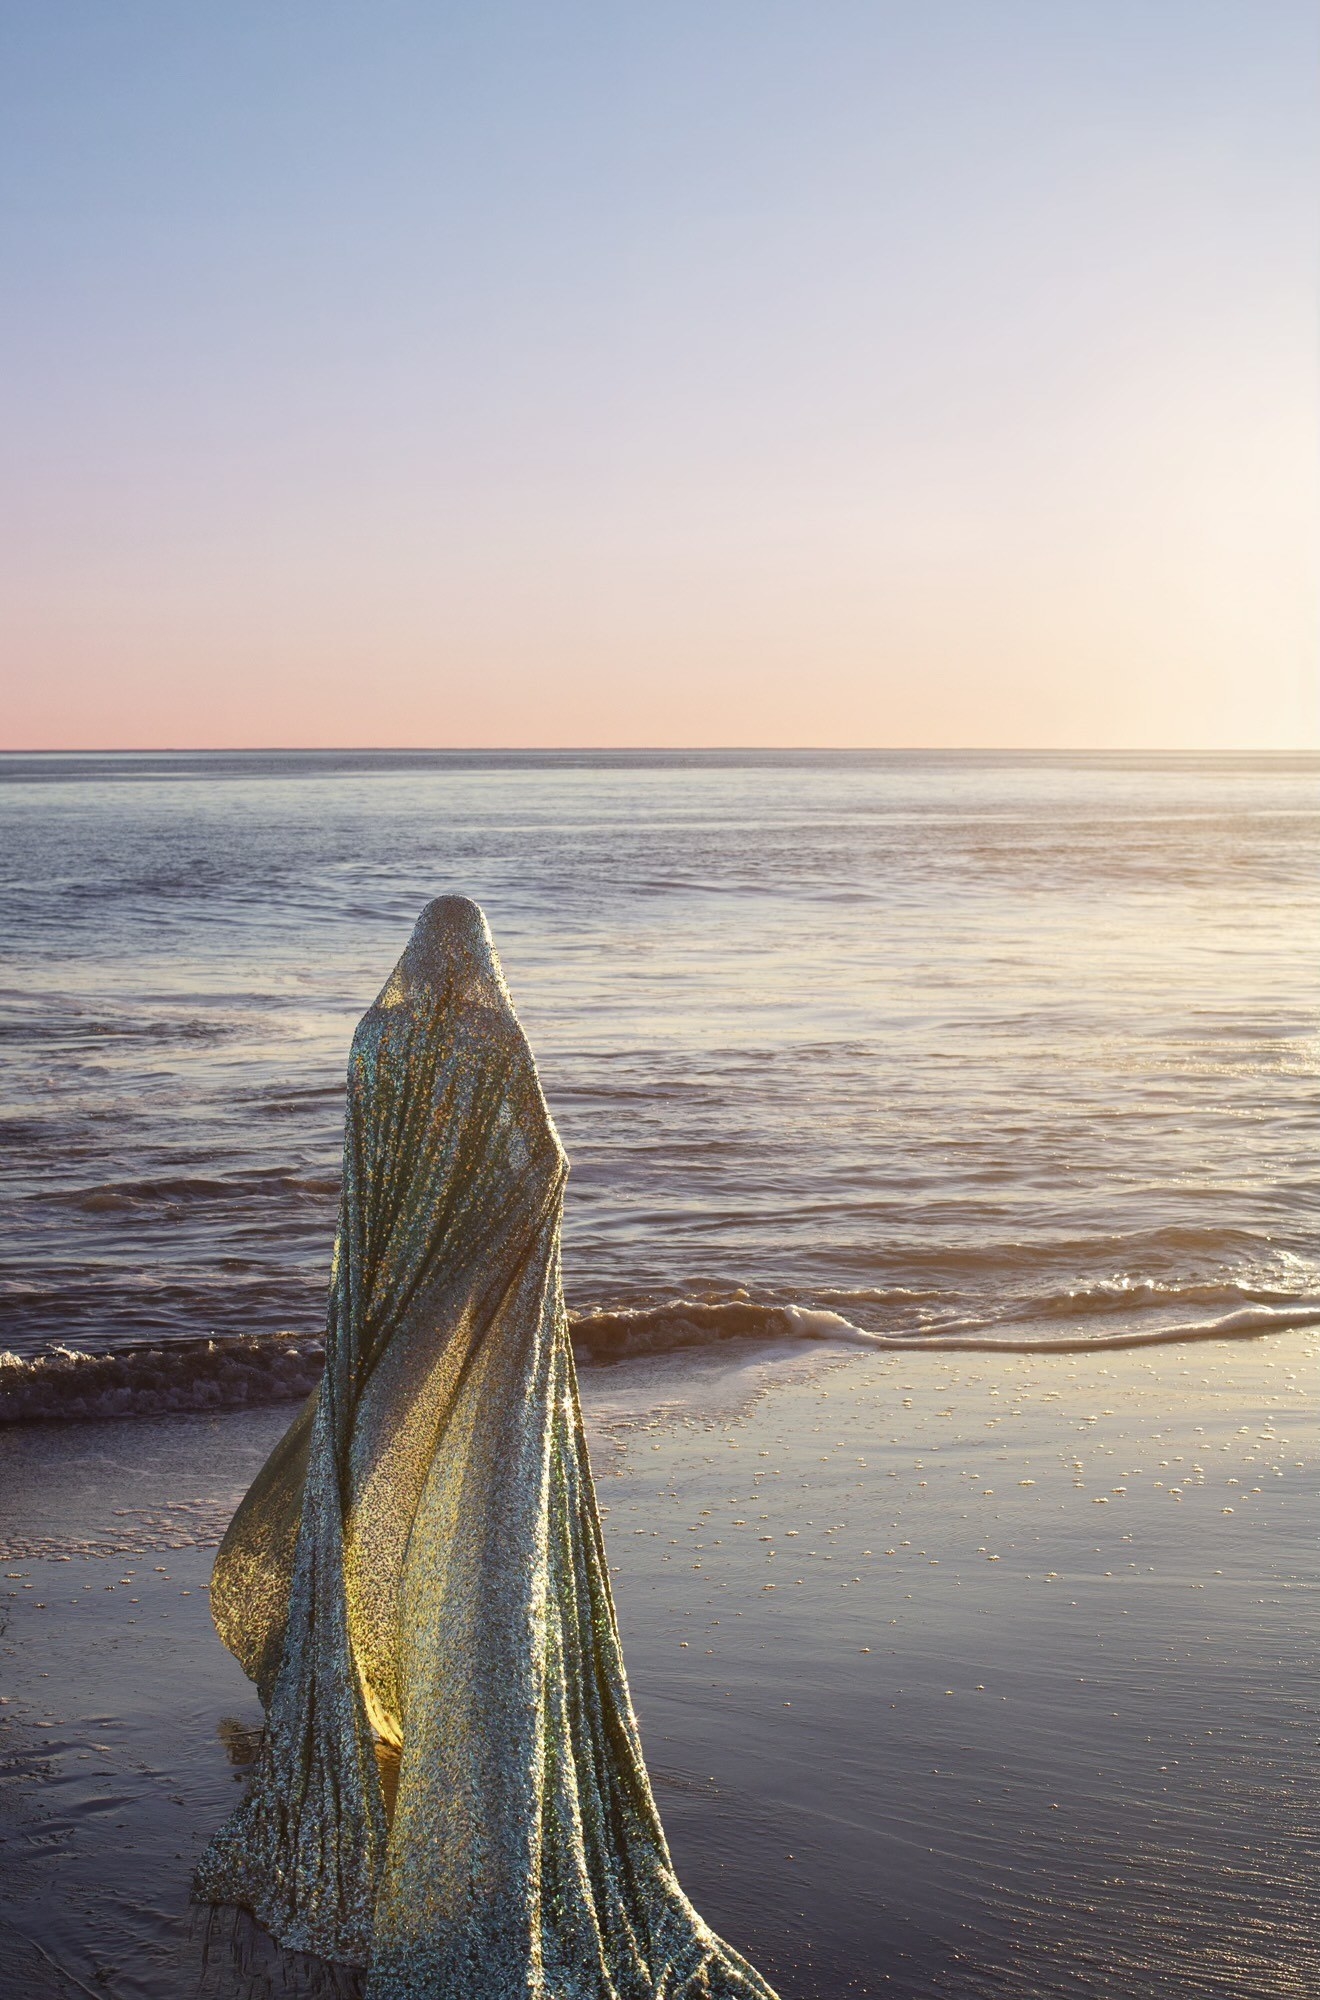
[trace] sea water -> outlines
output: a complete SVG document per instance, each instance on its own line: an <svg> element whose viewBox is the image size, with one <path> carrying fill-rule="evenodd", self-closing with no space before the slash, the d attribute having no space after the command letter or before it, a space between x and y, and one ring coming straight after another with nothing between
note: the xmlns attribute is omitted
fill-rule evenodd
<svg viewBox="0 0 1320 2000"><path fill-rule="evenodd" d="M320 1333L337 1198L344 1070L350 1037L431 895L464 892L485 907L572 1166L564 1229L567 1295L603 1329L584 1357L736 1337L791 1344L826 1310L868 1333L927 1339L1101 1340L1286 1324L1320 1305L1320 1256L1306 1217L1320 1052L1313 971L1320 889L1320 759L1276 756L852 753L369 753L10 756L0 760L0 1029L6 1048L0 1344L26 1362L58 1346L100 1353L151 1344L168 1361L183 1342ZM303 1393L315 1352L289 1378Z"/></svg>

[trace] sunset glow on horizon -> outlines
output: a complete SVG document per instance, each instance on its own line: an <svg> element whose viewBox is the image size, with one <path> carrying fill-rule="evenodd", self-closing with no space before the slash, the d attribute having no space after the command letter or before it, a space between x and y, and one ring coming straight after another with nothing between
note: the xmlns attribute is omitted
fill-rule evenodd
<svg viewBox="0 0 1320 2000"><path fill-rule="evenodd" d="M239 4L182 13L155 0L121 11L56 0L3 26L7 429L0 748L819 746L1319 749L1314 195L1318 24L1301 0L950 0L599 7Z"/></svg>

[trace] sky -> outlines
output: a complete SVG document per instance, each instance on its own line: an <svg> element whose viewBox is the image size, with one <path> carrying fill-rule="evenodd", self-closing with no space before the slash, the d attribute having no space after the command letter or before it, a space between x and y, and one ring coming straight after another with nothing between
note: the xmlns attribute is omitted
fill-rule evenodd
<svg viewBox="0 0 1320 2000"><path fill-rule="evenodd" d="M176 0L14 0L0 12L0 747L795 745L1302 749L1319 745L1316 225L1320 18L1310 0L542 0L243 0L181 8Z"/></svg>

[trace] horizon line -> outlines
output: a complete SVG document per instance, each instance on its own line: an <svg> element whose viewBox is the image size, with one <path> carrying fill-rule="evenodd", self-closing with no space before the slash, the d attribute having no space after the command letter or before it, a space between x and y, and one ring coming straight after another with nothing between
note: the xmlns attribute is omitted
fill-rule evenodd
<svg viewBox="0 0 1320 2000"><path fill-rule="evenodd" d="M268 744L249 745L0 746L0 757L61 756L409 754L426 755L523 755L842 754L1055 755L1320 756L1319 742L1305 745L1252 744L1227 746L1125 744L1091 745L866 744L616 744L512 745L495 743L450 745L353 743L312 745Z"/></svg>

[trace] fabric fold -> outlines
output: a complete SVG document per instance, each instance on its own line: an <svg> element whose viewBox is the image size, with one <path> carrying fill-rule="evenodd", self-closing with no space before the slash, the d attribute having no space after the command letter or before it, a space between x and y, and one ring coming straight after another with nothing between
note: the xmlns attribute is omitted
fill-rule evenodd
<svg viewBox="0 0 1320 2000"><path fill-rule="evenodd" d="M567 1166L481 910L463 897L429 903L396 970L356 1031L349 1067L343 1182L322 1384L241 1503L217 1558L211 1598L218 1630L262 1694L267 1730L247 1796L201 1858L197 1896L249 1908L282 1944L369 1969L369 2000L775 2000L764 1980L704 1924L677 1884L649 1783L626 1681L582 1425L560 1276L559 1231ZM398 1750L398 1788L387 1816L376 1753L382 1743Z"/></svg>

